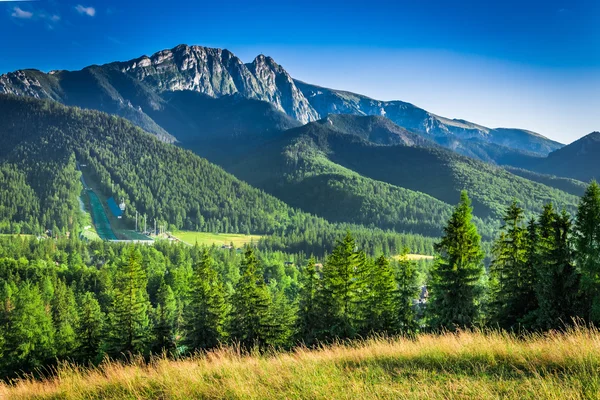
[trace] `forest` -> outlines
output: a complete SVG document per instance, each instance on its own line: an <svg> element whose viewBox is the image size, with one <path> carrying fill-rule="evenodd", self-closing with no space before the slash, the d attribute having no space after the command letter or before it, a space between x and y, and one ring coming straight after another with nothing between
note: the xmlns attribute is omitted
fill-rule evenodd
<svg viewBox="0 0 600 400"><path fill-rule="evenodd" d="M28 372L43 375L47 368L63 360L87 365L98 363L105 357L119 359L156 354L182 357L225 344L235 344L248 351L286 350L302 344L308 346L379 335L405 335L486 327L500 328L512 332L540 332L566 329L574 322L596 324L600 318L600 187L592 182L581 199L574 216L547 203L540 215L528 220L516 202L506 208L503 226L491 249L491 263L486 267L481 239L473 220L473 209L467 193L463 192L435 246L436 258L430 267L419 266L403 257L395 260L381 254L371 257L349 232L338 238L332 252L320 259L302 253L292 254L261 247L246 247L242 255L232 250L158 242L152 247L82 241L77 238L42 239L14 236L0 238L0 334L1 374L6 378Z"/></svg>

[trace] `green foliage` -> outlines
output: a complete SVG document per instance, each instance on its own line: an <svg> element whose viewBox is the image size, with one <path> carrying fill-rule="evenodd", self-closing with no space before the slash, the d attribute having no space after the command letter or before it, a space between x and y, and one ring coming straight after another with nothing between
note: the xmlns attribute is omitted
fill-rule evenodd
<svg viewBox="0 0 600 400"><path fill-rule="evenodd" d="M177 346L176 318L177 314L176 301L173 291L169 285L168 286L163 279L157 293L157 305L154 314L154 353L173 352Z"/></svg>
<svg viewBox="0 0 600 400"><path fill-rule="evenodd" d="M138 353L144 353L148 350L147 346L150 338L151 324L149 316L150 305L148 299L146 288L148 282L146 274L142 266L142 257L140 251L132 246L123 250L115 278L112 307L109 316L111 325L109 353L116 356Z"/></svg>
<svg viewBox="0 0 600 400"><path fill-rule="evenodd" d="M590 314L586 316L591 322L598 324L600 321L600 187L595 181L590 184L582 198L577 213L575 224L575 240L576 258L578 269L581 274L582 283L586 304Z"/></svg>
<svg viewBox="0 0 600 400"><path fill-rule="evenodd" d="M86 292L80 296L78 325L77 327L78 347L75 352L77 359L83 362L97 362L101 353L101 348L104 338L105 316L101 309L100 305L92 292Z"/></svg>
<svg viewBox="0 0 600 400"><path fill-rule="evenodd" d="M535 312L537 319L537 326L541 329L554 329L561 328L570 323L573 317L577 316L579 277L574 265L574 254L571 241L572 225L570 216L563 210L560 214L556 213L552 205L548 204L544 207L544 211L539 220L539 251L536 266L536 294L539 307Z"/></svg>
<svg viewBox="0 0 600 400"><path fill-rule="evenodd" d="M481 248L480 237L475 226L472 222L472 210L470 200L467 193L463 191L458 205L444 230L444 235L436 246L438 253L432 272L430 295L430 302L428 306L432 326L438 328L453 329L475 326L480 320L481 299L483 290L481 281L484 271L483 262L484 254Z"/></svg>
<svg viewBox="0 0 600 400"><path fill-rule="evenodd" d="M247 349L255 346L262 348L275 344L274 332L277 327L274 325L272 305L272 299L262 276L258 260L252 248L247 246L241 268L241 277L235 288L235 292L232 298L232 307L229 330L232 339Z"/></svg>
<svg viewBox="0 0 600 400"><path fill-rule="evenodd" d="M227 309L224 296L224 287L213 266L213 262L208 250L204 248L200 259L195 266L194 274L191 291L191 300L186 310L187 330L185 343L190 351L215 348L225 337L225 331L224 326Z"/></svg>
<svg viewBox="0 0 600 400"><path fill-rule="evenodd" d="M52 318L48 305L43 300L38 286L30 283L24 283L17 288L15 293L4 301L8 301L6 324L6 329L3 333L4 341L2 364L3 373L10 375L19 370L29 370L42 367L51 362L56 354Z"/></svg>
<svg viewBox="0 0 600 400"><path fill-rule="evenodd" d="M528 252L528 232L524 224L524 211L514 201L507 211L504 220L504 224L500 237L495 243L493 249L493 259L490 269L490 288L492 300L491 309L492 318L489 323L507 329L515 329L522 323L524 318L533 310L535 295L535 273L534 264L536 257ZM532 229L535 236L535 224Z"/></svg>

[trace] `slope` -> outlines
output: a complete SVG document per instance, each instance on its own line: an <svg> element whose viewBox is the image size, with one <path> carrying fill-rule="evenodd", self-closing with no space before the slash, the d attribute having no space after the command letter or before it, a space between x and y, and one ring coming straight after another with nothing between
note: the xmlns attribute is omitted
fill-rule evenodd
<svg viewBox="0 0 600 400"><path fill-rule="evenodd" d="M600 132L593 132L572 143L567 146L549 154L547 158L532 158L524 160L516 165L541 173L576 179L587 183L593 179L600 180L600 164L598 161L600 157Z"/></svg>
<svg viewBox="0 0 600 400"><path fill-rule="evenodd" d="M353 225L337 225L290 207L281 201L239 180L222 169L187 150L162 142L123 119L98 112L66 107L55 102L0 94L0 229L4 232L38 233L47 229L63 233L77 231L79 211L78 197L82 189L76 163L85 164L105 196L124 200L127 207L123 218L132 225L136 212L171 228L217 232L271 234L262 241L267 248L321 254L328 250L346 230L352 230L361 244L390 253L401 251L404 246L426 254L432 253L433 239L420 236L395 234Z"/></svg>
<svg viewBox="0 0 600 400"><path fill-rule="evenodd" d="M450 204L454 204L461 190L466 189L472 197L476 215L481 219L478 224L487 237L491 235L508 204L517 199L530 215L541 210L541 206L550 201L561 207L574 208L578 202L575 196L512 174L501 168L458 155L436 146L415 146L402 140L386 146L369 140L360 130L351 129L362 117L364 125L378 122L375 117L331 116L327 119L290 130L264 148L226 167L236 175L254 185L262 188L294 206L333 220L366 224L368 220L381 228L404 229L426 233L440 230ZM388 137L397 136L388 130ZM341 124L334 121L349 120Z"/></svg>

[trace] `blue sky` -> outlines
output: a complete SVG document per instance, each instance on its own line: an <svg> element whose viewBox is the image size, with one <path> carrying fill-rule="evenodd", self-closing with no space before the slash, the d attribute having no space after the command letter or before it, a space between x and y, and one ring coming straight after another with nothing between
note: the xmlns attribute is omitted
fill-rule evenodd
<svg viewBox="0 0 600 400"><path fill-rule="evenodd" d="M129 59L183 43L227 48L249 63L259 52L272 56L296 78L325 86L358 92L382 100L403 99L445 117L461 118L492 127L519 127L534 130L559 141L570 142L600 127L600 0L543 1L425 0L369 1L336 0L274 1L180 1L50 0L10 2L0 0L0 73L22 68L53 69L78 69L88 65Z"/></svg>

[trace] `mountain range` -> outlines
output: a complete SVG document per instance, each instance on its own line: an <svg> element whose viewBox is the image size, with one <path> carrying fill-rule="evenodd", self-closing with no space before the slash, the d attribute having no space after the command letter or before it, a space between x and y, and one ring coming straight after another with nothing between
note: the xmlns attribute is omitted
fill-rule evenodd
<svg viewBox="0 0 600 400"><path fill-rule="evenodd" d="M600 152L600 133L594 133L566 146L531 131L519 129L493 129L463 120L443 118L403 101L379 101L358 94L324 88L296 80L271 58L260 55L247 65L227 50L182 45L129 61L88 67L78 71L52 71L22 70L0 76L0 139L4 150L0 150L0 180L7 188L25 187L14 194L1 192L0 220L47 226L61 215L70 215L78 204L71 204L62 211L51 200L59 198L70 204L76 183L71 181L74 160L44 153L43 146L55 144L57 153L71 155L90 164L106 195L118 195L132 205L128 212L138 210L178 228L276 234L296 232L307 223L329 233L349 226L438 237L462 189L469 190L475 209L475 221L485 239L493 238L507 205L516 199L532 217L549 201L573 212L587 181L600 176L596 160ZM32 164L59 175L41 182ZM144 130L163 142L149 140ZM19 209L19 199L31 206ZM33 217L37 211L45 216L39 220ZM59 195L52 185L65 189Z"/></svg>
<svg viewBox="0 0 600 400"><path fill-rule="evenodd" d="M91 66L79 71L52 71L47 74L34 70L22 70L0 76L0 93L4 93L51 99L69 105L99 110L123 116L144 129L160 136L166 140L173 140L152 116L157 113L171 113L175 111L164 95L175 92L190 91L203 94L215 100L224 96L237 95L245 99L263 101L302 124L319 120L330 114L372 115L383 116L402 127L463 154L491 162L501 161L508 156L528 155L545 156L563 145L530 131L518 129L492 129L467 121L441 117L408 103L400 101L379 101L357 94L315 86L296 80L271 58L260 55L247 65L229 51L195 46L180 45L174 48L125 62L116 62L100 66Z"/></svg>

